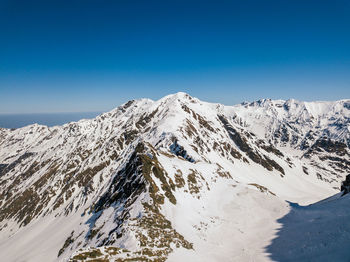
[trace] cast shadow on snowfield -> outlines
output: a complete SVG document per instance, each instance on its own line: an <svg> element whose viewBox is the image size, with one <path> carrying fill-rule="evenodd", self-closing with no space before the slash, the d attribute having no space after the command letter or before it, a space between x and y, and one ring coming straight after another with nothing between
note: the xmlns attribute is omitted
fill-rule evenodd
<svg viewBox="0 0 350 262"><path fill-rule="evenodd" d="M307 262L334 261L340 262L345 261L350 262L350 196L348 195L340 198L339 194L330 198L308 206L300 206L294 203L289 203L291 208L290 212L277 221L281 226L277 233L276 237L265 250L271 260L283 262L287 261L309 261Z"/></svg>
<svg viewBox="0 0 350 262"><path fill-rule="evenodd" d="M84 223L87 225L89 225L89 229L85 236L85 239L90 240L88 239L92 239L98 232L95 228L95 224L97 219L99 218L102 213L102 211L98 211L98 212L92 214L90 218Z"/></svg>

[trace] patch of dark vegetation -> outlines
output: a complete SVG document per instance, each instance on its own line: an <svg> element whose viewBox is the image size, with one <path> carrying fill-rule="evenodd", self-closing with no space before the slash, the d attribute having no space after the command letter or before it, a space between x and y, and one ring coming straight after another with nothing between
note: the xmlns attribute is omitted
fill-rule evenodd
<svg viewBox="0 0 350 262"><path fill-rule="evenodd" d="M232 177L230 173L226 171L225 171L223 167L217 163L218 168L216 172L217 172L217 173L220 177L228 179L231 178L232 180Z"/></svg>
<svg viewBox="0 0 350 262"><path fill-rule="evenodd" d="M276 196L276 194L272 192L267 188L261 185L254 183L250 183L252 184L248 184L255 187L261 191L259 192L266 193L270 193L272 195Z"/></svg>
<svg viewBox="0 0 350 262"><path fill-rule="evenodd" d="M92 251L88 251L80 253L72 258L72 260L73 262L76 261L95 261L95 262L99 261L103 262L105 261L107 262L109 260L100 260L102 259L96 260L92 260L90 259L95 259L103 256L103 255L99 249L93 249Z"/></svg>
<svg viewBox="0 0 350 262"><path fill-rule="evenodd" d="M129 130L131 131L126 131L123 133L125 144L128 145L134 141L137 137L139 133L139 131L137 130Z"/></svg>
<svg viewBox="0 0 350 262"><path fill-rule="evenodd" d="M142 229L137 233L137 237L140 242L141 250L135 252L135 255L145 255L148 259L144 261L165 261L169 253L173 252L172 243L177 248L182 247L188 249L193 249L193 244L184 239L184 237L172 228L171 222L164 217L159 211L159 209L156 205L152 205L145 203L143 203L145 211L145 215L140 219L136 220L136 227ZM147 232L147 234L143 234L143 232Z"/></svg>
<svg viewBox="0 0 350 262"><path fill-rule="evenodd" d="M19 174L6 189L0 192L0 203L4 203L0 209L0 221L3 221L4 219L15 218L16 221L21 222L21 226L27 225L34 217L38 215L51 199L52 192L50 192L50 189L47 189L40 195L37 193L39 188L42 184L44 180L53 175L55 172L49 172L55 167L48 168L47 173L42 176L42 180L38 180L30 187L29 187L22 192L19 192L17 188L24 180L30 178L35 173L47 165L48 161L45 161L40 164L34 161L24 172ZM54 166L57 164L53 163L52 165Z"/></svg>
<svg viewBox="0 0 350 262"><path fill-rule="evenodd" d="M182 108L186 113L190 114L191 113L191 109L186 105L184 104L183 103Z"/></svg>
<svg viewBox="0 0 350 262"><path fill-rule="evenodd" d="M136 127L140 129L143 128L151 121L158 111L158 108L155 110L150 114L142 116L140 118L136 123Z"/></svg>
<svg viewBox="0 0 350 262"><path fill-rule="evenodd" d="M205 129L209 130L209 131L214 133L215 131L213 127L211 126L209 122L204 119L204 117L200 116L202 115L196 114L197 118L201 128L205 128Z"/></svg>
<svg viewBox="0 0 350 262"><path fill-rule="evenodd" d="M74 180L78 182L78 186L86 188L88 192L91 192L93 190L92 185L93 181L93 177L98 173L104 169L110 164L110 160L105 161L93 167L90 167L84 170L79 173L75 174L74 179Z"/></svg>
<svg viewBox="0 0 350 262"><path fill-rule="evenodd" d="M224 142L225 143L221 143L222 148L220 147L219 147L221 151L221 155L224 156L226 152L230 152L228 153L233 157L237 159L241 159L242 155L228 143ZM222 149L223 147L223 151Z"/></svg>
<svg viewBox="0 0 350 262"><path fill-rule="evenodd" d="M44 164L43 162L41 166L38 162L34 161L26 170L15 177L15 178L3 193L0 193L0 200L8 200L15 192L15 188L19 186L23 181L33 176L33 174L37 172ZM4 195L6 195L5 198L6 199L4 199Z"/></svg>
<svg viewBox="0 0 350 262"><path fill-rule="evenodd" d="M180 188L184 187L185 183L185 180L184 180L182 171L179 168L175 174L175 185L179 188Z"/></svg>
<svg viewBox="0 0 350 262"><path fill-rule="evenodd" d="M46 185L47 185L48 182L50 178L55 177L53 176L57 173L60 166L56 163L54 161L48 169L47 172L43 175L35 182L34 183L35 190L38 190Z"/></svg>
<svg viewBox="0 0 350 262"><path fill-rule="evenodd" d="M191 194L196 196L199 200L200 199L200 195L199 194L205 182L207 189L210 190L208 183L206 182L204 178L198 171L191 169L190 168L191 173L187 175L187 179L188 189Z"/></svg>
<svg viewBox="0 0 350 262"><path fill-rule="evenodd" d="M198 121L198 122L200 126L203 130L205 129L211 132L215 132L215 130L207 120L203 117L197 113L196 113L187 106L188 105L183 104L182 107L182 108L186 113L191 114L192 114L193 118ZM191 134L190 136L192 136L194 132L192 131L191 133L191 129L194 129L192 124L191 123L188 129L189 130ZM189 119L188 122L190 122Z"/></svg>
<svg viewBox="0 0 350 262"><path fill-rule="evenodd" d="M13 199L0 208L0 221L3 221L4 219L16 217L16 221L21 222L21 226L27 225L34 217L34 216L40 212L43 206L37 205L40 201L40 197L33 188L28 188L22 193L17 197Z"/></svg>
<svg viewBox="0 0 350 262"><path fill-rule="evenodd" d="M190 138L198 136L198 132L191 122L191 120L190 122L187 118L186 121L186 125L185 130L184 130L188 137L190 137Z"/></svg>
<svg viewBox="0 0 350 262"><path fill-rule="evenodd" d="M59 251L58 253L58 257L60 257L63 253L67 247L73 243L74 243L73 235L74 233L74 229L71 233L71 234L65 241L62 247Z"/></svg>
<svg viewBox="0 0 350 262"><path fill-rule="evenodd" d="M197 183L196 174L194 170L192 170L192 172L187 176L189 191L192 194L198 194L200 192L200 188Z"/></svg>
<svg viewBox="0 0 350 262"><path fill-rule="evenodd" d="M20 164L27 159L31 157L36 154L30 152L26 152L18 158L18 159L7 165L6 166L6 167L1 170L0 171L0 176L1 176L7 173L11 170L15 168L16 166Z"/></svg>
<svg viewBox="0 0 350 262"><path fill-rule="evenodd" d="M198 147L199 149L201 154L203 154L206 150L206 152L210 152L211 150L203 140L198 136L194 139L193 143L197 145L197 150L195 150L198 154Z"/></svg>
<svg viewBox="0 0 350 262"><path fill-rule="evenodd" d="M168 198L171 203L175 205L176 203L176 199L172 192L174 189L175 191L175 185L171 179L169 177L169 183L167 180L163 169L159 167L159 165L155 164L152 169L153 173L161 182L161 187L164 192L165 192L165 196Z"/></svg>
<svg viewBox="0 0 350 262"><path fill-rule="evenodd" d="M93 184L93 178L102 171L109 166L111 162L110 160L106 160L106 161L99 164L93 167L89 167L84 170L79 172L80 165L72 165L72 171L64 171L65 176L62 182L63 187L60 193L56 198L53 205L52 209L55 210L59 208L65 201L69 199L74 191L73 185L78 185L82 190L82 195L86 196L94 191ZM71 208L67 210L67 214L73 209L72 205Z"/></svg>

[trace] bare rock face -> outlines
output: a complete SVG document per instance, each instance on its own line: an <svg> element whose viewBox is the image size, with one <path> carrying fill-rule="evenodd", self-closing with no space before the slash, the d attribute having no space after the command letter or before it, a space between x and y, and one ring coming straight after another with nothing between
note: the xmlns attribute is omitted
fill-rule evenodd
<svg viewBox="0 0 350 262"><path fill-rule="evenodd" d="M341 190L343 193L342 195L348 194L350 191L350 175L349 173L346 177L345 181L342 182L341 186Z"/></svg>

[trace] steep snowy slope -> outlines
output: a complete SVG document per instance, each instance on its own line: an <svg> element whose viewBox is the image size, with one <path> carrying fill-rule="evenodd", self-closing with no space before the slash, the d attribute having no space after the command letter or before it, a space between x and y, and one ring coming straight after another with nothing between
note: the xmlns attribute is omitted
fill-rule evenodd
<svg viewBox="0 0 350 262"><path fill-rule="evenodd" d="M330 102L300 102L292 99L287 101L263 99L252 103L243 103L232 108L235 122L243 126L248 130L254 131L261 138L270 141L276 146L284 148L283 152L287 152L291 155L300 157L304 163L304 172L308 174L310 166L314 166L323 171L315 173L319 178L334 184L336 186L342 173L350 171L349 153L348 149L350 145L350 100L345 100Z"/></svg>
<svg viewBox="0 0 350 262"><path fill-rule="evenodd" d="M84 120L50 128L45 126L33 125L14 130L0 129L0 252L5 261L75 261L91 258L107 261L113 259L128 259L152 261L177 261L181 258L186 258L190 261L234 261L269 260L265 247L269 244L279 226L276 220L289 212L290 208L285 200L306 204L314 202L339 192L340 183L349 170L349 101L307 103L294 101L276 101L266 100L231 107L203 102L184 93L178 93L155 101L144 99L129 102L92 120Z"/></svg>
<svg viewBox="0 0 350 262"><path fill-rule="evenodd" d="M349 242L350 244L350 196L346 195L342 197L340 193L330 198L309 206L300 206L296 204L291 204L291 211L285 216L278 221L282 226L278 233L278 237L274 239L272 243L267 248L267 252L270 253L270 258L275 261L349 261L350 255Z"/></svg>

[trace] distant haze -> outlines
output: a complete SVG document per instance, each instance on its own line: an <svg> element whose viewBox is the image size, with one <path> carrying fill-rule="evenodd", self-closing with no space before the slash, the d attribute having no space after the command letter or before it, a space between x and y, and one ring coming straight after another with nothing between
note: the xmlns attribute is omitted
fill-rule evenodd
<svg viewBox="0 0 350 262"><path fill-rule="evenodd" d="M0 114L0 127L7 128L19 128L28 125L37 123L38 124L50 126L61 125L67 123L84 119L94 118L102 112L74 112L72 113L47 113L25 114Z"/></svg>

